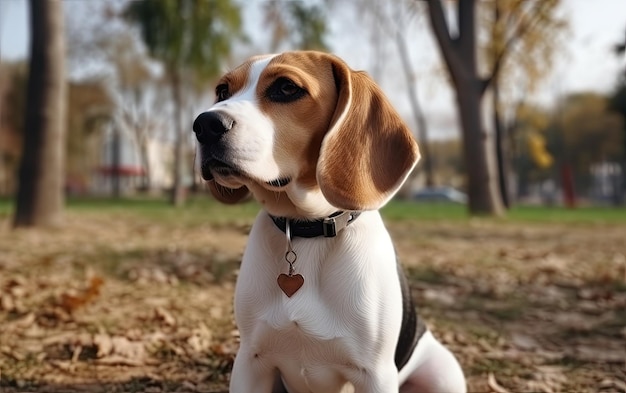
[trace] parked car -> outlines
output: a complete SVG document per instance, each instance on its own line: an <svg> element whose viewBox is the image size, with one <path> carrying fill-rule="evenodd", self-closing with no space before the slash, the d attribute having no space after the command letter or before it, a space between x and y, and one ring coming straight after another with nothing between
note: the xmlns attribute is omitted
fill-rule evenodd
<svg viewBox="0 0 626 393"><path fill-rule="evenodd" d="M425 202L446 202L463 204L467 203L467 195L460 191L452 187L425 187L413 193L412 198L413 200Z"/></svg>

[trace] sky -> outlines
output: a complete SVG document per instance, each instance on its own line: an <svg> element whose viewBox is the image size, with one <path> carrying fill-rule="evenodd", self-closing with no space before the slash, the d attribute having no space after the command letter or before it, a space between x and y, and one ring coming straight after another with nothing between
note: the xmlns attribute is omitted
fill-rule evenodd
<svg viewBox="0 0 626 393"><path fill-rule="evenodd" d="M531 101L546 105L553 105L559 97L571 92L590 91L609 93L615 86L617 75L626 65L625 59L616 57L612 52L612 47L626 36L626 0L563 0L561 12L570 20L570 28L565 40L565 48L559 55L550 76L545 80L537 91L532 93ZM428 122L434 130L435 137L452 137L456 135L454 97L451 90L444 81L438 50L424 18L416 21L411 36L412 60L418 85L419 98ZM359 31L360 16L346 14L346 18L336 18L331 26L330 45L333 52L345 59L352 68L367 70L376 78L401 114L410 118L408 99L402 86L407 82L400 77L399 68L394 68L399 62L393 48L386 51L386 56L377 62L372 60L373 54L369 48L366 33ZM28 50L28 37L26 0L0 0L0 57L4 60L13 60L26 57ZM253 44L263 27L258 11L261 0L248 0L244 16ZM75 5L81 0L65 0L66 10ZM256 42L257 47L262 47L262 43Z"/></svg>
<svg viewBox="0 0 626 393"><path fill-rule="evenodd" d="M553 83L560 84L562 89L566 91L598 90L603 92L611 90L614 86L616 76L626 64L623 58L618 58L612 54L612 47L618 42L623 42L626 35L626 0L565 0L565 10L571 19L571 40L568 44L570 54L563 57L556 68L557 72L553 79Z"/></svg>

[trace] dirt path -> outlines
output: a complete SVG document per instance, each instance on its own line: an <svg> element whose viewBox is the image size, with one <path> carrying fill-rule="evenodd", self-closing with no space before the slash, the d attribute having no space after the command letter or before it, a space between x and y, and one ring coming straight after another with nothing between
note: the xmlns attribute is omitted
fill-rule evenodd
<svg viewBox="0 0 626 393"><path fill-rule="evenodd" d="M83 214L70 215L66 228L52 232L9 232L5 222L0 230L0 391L5 392L226 392L228 373L238 344L231 306L234 281L248 226L157 225L145 218ZM626 392L626 228L615 226L542 226L473 221L465 223L393 223L390 227L402 260L407 269L421 312L437 335L458 355L468 376L470 392Z"/></svg>

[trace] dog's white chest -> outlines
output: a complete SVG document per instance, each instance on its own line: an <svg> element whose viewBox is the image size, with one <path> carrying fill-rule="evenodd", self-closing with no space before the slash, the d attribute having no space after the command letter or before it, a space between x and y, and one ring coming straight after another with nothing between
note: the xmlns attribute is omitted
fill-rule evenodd
<svg viewBox="0 0 626 393"><path fill-rule="evenodd" d="M334 257L336 254L332 240L322 239L293 241L297 259L294 265L295 273L303 277L304 283L291 297L287 296L280 287L277 281L279 275L288 273L289 266L281 251L272 255L257 249L246 250L241 274L238 280L236 306L242 308L237 313L237 319L244 319L243 323L250 318L265 323L276 335L289 334L291 339L302 341L313 340L328 341L348 335L359 323L356 319L347 317L345 310L359 309L359 300L366 296L366 289L361 282L348 280L347 277L356 273L354 268ZM254 265L254 269L248 269L249 265ZM346 291L353 294L346 297ZM280 250L285 244L279 244Z"/></svg>
<svg viewBox="0 0 626 393"><path fill-rule="evenodd" d="M294 264L295 272L304 276L304 284L290 298L278 287L277 276L288 272L289 264L285 261L286 237L276 229L268 218L260 215L252 230L237 284L235 303L236 320L241 333L241 344L258 362L276 367L293 391L340 392L347 382L371 366L366 359L393 355L396 338L381 327L389 327L391 331L398 331L402 316L399 282L395 269L388 268L395 265L393 247L383 226L377 213L364 213L353 226L345 229L342 237L335 238L293 239L292 246L298 257ZM369 227L369 231L356 230L358 225ZM359 253L360 249L367 249L367 253Z"/></svg>

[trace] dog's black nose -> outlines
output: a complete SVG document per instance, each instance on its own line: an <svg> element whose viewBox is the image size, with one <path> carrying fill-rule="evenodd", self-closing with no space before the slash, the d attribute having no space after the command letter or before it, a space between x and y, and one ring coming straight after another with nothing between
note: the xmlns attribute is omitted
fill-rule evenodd
<svg viewBox="0 0 626 393"><path fill-rule="evenodd" d="M196 135L197 139L200 143L209 143L217 141L222 135L231 130L235 123L235 121L229 116L219 111L206 111L208 112L201 113L195 120L193 124L193 130Z"/></svg>

